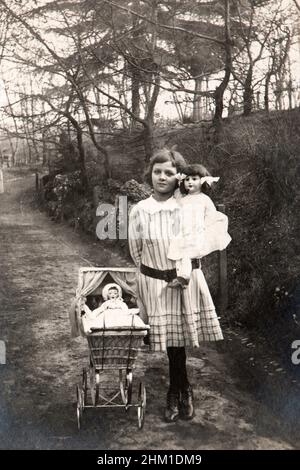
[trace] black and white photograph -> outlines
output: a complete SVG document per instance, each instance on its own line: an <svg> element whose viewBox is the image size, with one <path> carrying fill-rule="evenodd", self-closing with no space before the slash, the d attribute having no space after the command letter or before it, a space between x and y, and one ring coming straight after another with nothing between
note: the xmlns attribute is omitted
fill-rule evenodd
<svg viewBox="0 0 300 470"><path fill-rule="evenodd" d="M248 451L247 456L268 451L294 451L300 448L300 0L0 0L0 450L97 451L96 464L129 467L139 464L200 465L206 451Z"/></svg>

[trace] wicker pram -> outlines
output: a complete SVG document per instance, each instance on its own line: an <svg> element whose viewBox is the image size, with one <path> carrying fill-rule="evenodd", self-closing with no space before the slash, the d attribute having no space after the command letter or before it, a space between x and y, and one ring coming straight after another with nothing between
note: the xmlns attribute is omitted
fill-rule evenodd
<svg viewBox="0 0 300 470"><path fill-rule="evenodd" d="M150 326L136 327L133 320L131 326L115 327L91 328L91 332L86 334L89 350L89 368L84 368L82 372L82 383L76 387L77 403L76 409L78 429L81 429L83 413L86 408L106 408L123 407L126 411L133 407L137 408L138 425L139 429L143 428L146 405L146 388L141 380L138 385L137 400L133 402L133 371L136 366L135 362L143 344L143 340ZM93 289L89 294L99 293L110 280L122 282L123 292L131 294L135 292L134 286L135 274L135 268L81 268L79 274L79 281L77 293L78 305L80 305L80 288L83 293L82 296L87 296L86 283L82 281L84 276L88 279ZM105 385L105 373L118 371L118 385L112 388ZM92 278L95 273L95 279Z"/></svg>
<svg viewBox="0 0 300 470"><path fill-rule="evenodd" d="M142 340L146 334L145 329L129 329L125 328L119 329L110 329L96 330L89 334L87 337L90 353L90 357L92 362L97 369L102 370L114 369L118 368L131 369L135 368L135 363L138 353L141 348Z"/></svg>

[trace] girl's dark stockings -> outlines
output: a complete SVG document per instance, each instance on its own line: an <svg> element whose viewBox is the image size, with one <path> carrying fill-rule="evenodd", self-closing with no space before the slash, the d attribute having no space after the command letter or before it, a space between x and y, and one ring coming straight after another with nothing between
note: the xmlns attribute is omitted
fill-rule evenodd
<svg viewBox="0 0 300 470"><path fill-rule="evenodd" d="M170 391L171 390L175 392L188 390L189 385L187 376L186 363L186 355L184 347L168 347L167 352L169 360Z"/></svg>

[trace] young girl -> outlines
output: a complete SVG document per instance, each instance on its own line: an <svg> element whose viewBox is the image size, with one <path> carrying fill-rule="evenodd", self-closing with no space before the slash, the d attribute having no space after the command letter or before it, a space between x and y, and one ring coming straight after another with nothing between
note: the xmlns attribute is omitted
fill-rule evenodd
<svg viewBox="0 0 300 470"><path fill-rule="evenodd" d="M187 377L185 347L199 346L199 340L215 341L223 338L222 333L211 297L204 277L200 267L196 266L192 273L188 289L172 288L167 284L176 278L175 261L168 259L169 245L180 220L180 208L173 194L178 185L178 180L176 176L181 166L186 164L183 158L178 152L173 152L167 149L162 149L152 156L146 178L147 182L153 187L153 195L134 206L130 214L129 225L129 245L132 258L139 270L137 277L138 295L146 310L150 327L150 349L157 351L168 351L170 383L167 395L167 405L165 409L165 418L167 422L175 422L180 416L184 419L192 419L194 415L193 393Z"/></svg>
<svg viewBox="0 0 300 470"><path fill-rule="evenodd" d="M228 219L226 215L216 210L215 206L208 195L212 183L216 182L220 179L212 177L204 166L199 164L193 164L183 168L181 173L176 176L180 182L180 192L182 197L178 196L178 202L181 207L181 213L180 232L170 243L168 254L169 259L176 261L177 278L168 285L175 287L179 284L182 286L188 284L192 271L192 259L198 259L216 250L224 250L232 240L227 231L228 227Z"/></svg>

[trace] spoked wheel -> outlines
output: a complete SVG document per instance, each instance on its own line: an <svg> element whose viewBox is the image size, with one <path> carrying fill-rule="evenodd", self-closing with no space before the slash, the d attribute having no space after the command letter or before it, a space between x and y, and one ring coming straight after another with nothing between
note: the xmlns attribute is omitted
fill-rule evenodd
<svg viewBox="0 0 300 470"><path fill-rule="evenodd" d="M126 411L128 410L128 405L132 404L131 403L132 397L132 373L131 371L127 371L125 381L123 377L123 372L121 368L119 371L119 377L120 391L123 403L124 403Z"/></svg>
<svg viewBox="0 0 300 470"><path fill-rule="evenodd" d="M100 379L100 376L99 371L95 370L95 368L91 366L90 371L90 386L91 398L93 406L95 406L98 404L99 400Z"/></svg>
<svg viewBox="0 0 300 470"><path fill-rule="evenodd" d="M83 404L83 409L84 411L84 407L87 403L87 392L88 388L87 381L87 372L85 368L83 368L82 375L82 386Z"/></svg>
<svg viewBox="0 0 300 470"><path fill-rule="evenodd" d="M77 384L76 389L77 404L76 408L77 420L78 430L80 430L81 426L82 417L83 407L83 397L82 392L79 386Z"/></svg>
<svg viewBox="0 0 300 470"><path fill-rule="evenodd" d="M141 381L139 385L138 402L137 412L138 418L138 429L142 429L144 424L145 415L146 409L146 390L145 386Z"/></svg>

